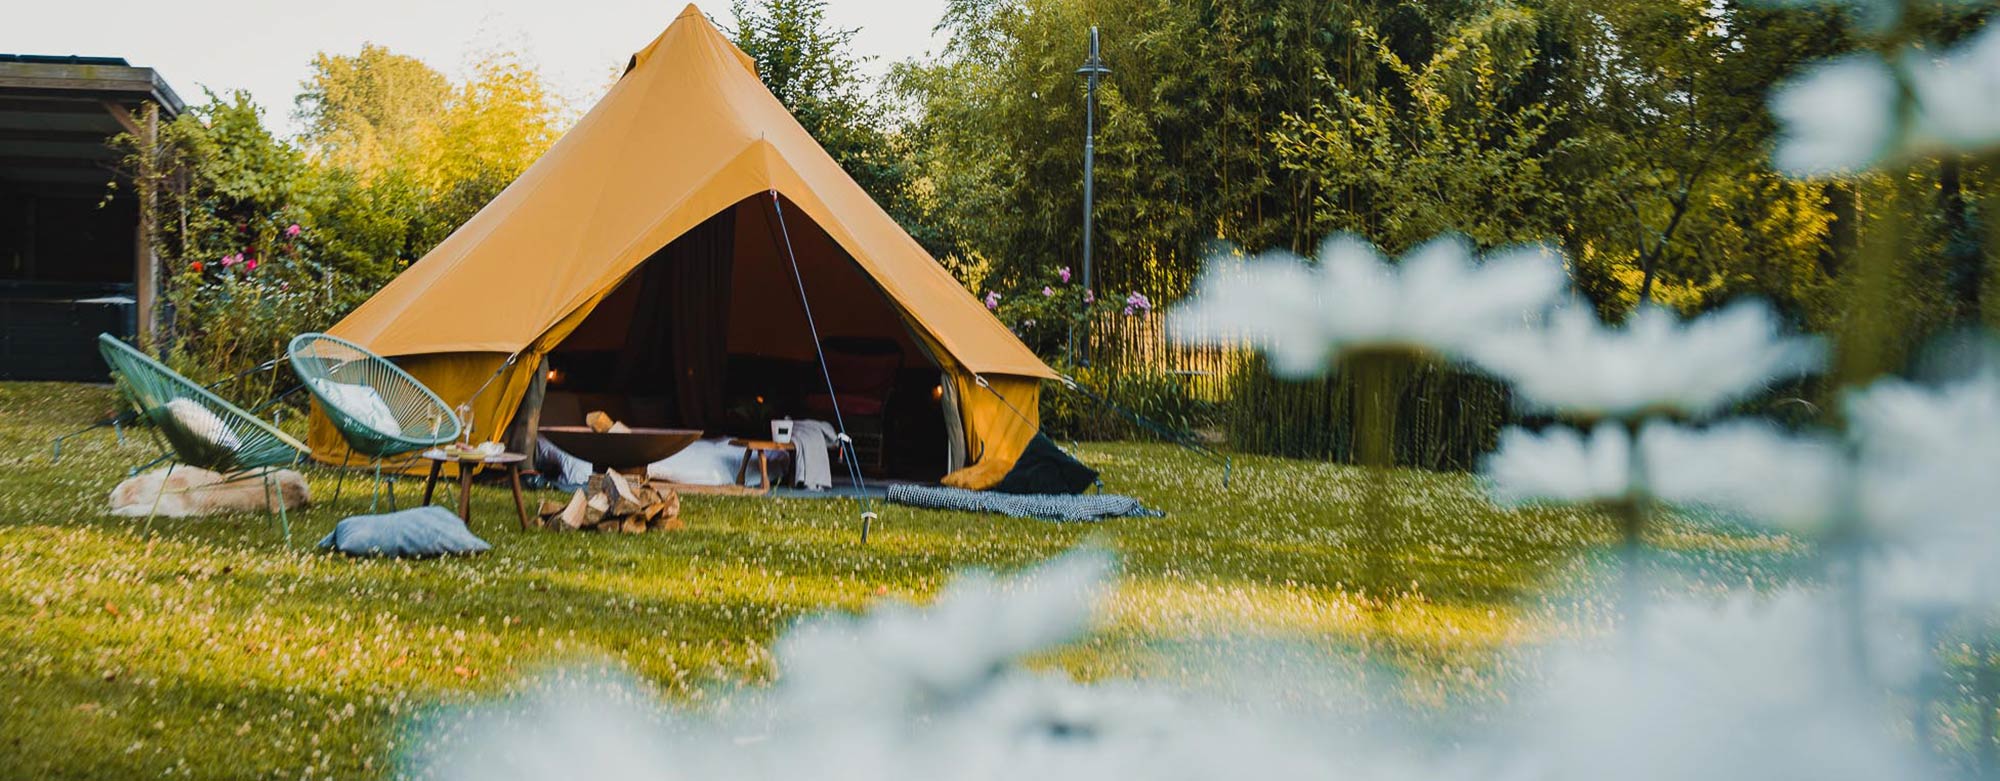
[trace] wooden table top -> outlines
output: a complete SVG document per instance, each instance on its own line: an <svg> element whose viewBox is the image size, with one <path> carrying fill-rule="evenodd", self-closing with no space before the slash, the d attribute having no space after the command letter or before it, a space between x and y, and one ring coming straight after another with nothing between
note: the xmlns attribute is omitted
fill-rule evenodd
<svg viewBox="0 0 2000 781"><path fill-rule="evenodd" d="M504 452L496 455L488 456L482 456L477 453L453 454L440 449L432 449L422 453L421 457L428 460L443 462L481 463L495 465L506 465L524 462L528 458L524 454Z"/></svg>
<svg viewBox="0 0 2000 781"><path fill-rule="evenodd" d="M795 449L795 445L789 442L784 443L768 440L758 440L734 439L729 443L734 446L744 447L753 451L763 450L768 451L790 451Z"/></svg>

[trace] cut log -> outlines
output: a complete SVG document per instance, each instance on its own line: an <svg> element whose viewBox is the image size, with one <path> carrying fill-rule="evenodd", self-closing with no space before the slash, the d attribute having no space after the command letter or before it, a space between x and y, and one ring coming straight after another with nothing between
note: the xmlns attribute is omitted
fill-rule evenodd
<svg viewBox="0 0 2000 781"><path fill-rule="evenodd" d="M588 500L583 490L577 490L571 500L557 515L558 528L575 529L581 529L587 522L586 518L588 511Z"/></svg>
<svg viewBox="0 0 2000 781"><path fill-rule="evenodd" d="M643 509L645 505L640 499L636 491L628 480L614 471L606 473L605 483L608 497L607 516L620 517L634 515Z"/></svg>
<svg viewBox="0 0 2000 781"><path fill-rule="evenodd" d="M539 508L536 515L544 519L560 515L566 507L566 503L553 501L545 499L541 500Z"/></svg>
<svg viewBox="0 0 2000 781"><path fill-rule="evenodd" d="M620 529L623 533L630 534L638 534L645 533L648 529L647 523L635 516L629 516L622 520Z"/></svg>
<svg viewBox="0 0 2000 781"><path fill-rule="evenodd" d="M607 433L613 429L615 422L607 413L599 410L590 412L586 415L585 422L592 431L599 433Z"/></svg>
<svg viewBox="0 0 2000 781"><path fill-rule="evenodd" d="M600 533L619 533L622 525L620 521L616 520L604 520L594 524L593 528Z"/></svg>

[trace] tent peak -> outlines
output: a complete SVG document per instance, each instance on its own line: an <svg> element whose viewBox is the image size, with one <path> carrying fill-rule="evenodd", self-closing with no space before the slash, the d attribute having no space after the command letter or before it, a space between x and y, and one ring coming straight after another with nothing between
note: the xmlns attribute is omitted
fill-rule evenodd
<svg viewBox="0 0 2000 781"><path fill-rule="evenodd" d="M632 55L628 60L624 73L628 74L633 70L641 66L668 42L686 24L693 30L697 40L704 38L721 43L719 49L754 76L757 72L756 64L748 55L735 46L695 3L689 3L667 28L644 48Z"/></svg>

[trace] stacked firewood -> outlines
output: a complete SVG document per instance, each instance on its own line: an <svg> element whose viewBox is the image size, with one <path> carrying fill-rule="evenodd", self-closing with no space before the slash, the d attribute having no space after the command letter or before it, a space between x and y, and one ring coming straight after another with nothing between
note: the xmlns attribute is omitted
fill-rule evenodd
<svg viewBox="0 0 2000 781"><path fill-rule="evenodd" d="M576 491L568 503L544 502L541 507L540 526L557 531L590 531L636 534L656 530L674 531L686 528L680 517L680 496L670 488L654 486L622 476L614 471L592 476L585 488Z"/></svg>

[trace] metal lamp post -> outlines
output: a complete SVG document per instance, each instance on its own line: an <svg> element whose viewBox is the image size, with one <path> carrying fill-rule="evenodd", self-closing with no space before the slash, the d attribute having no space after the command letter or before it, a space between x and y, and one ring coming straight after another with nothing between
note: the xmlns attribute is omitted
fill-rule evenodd
<svg viewBox="0 0 2000 781"><path fill-rule="evenodd" d="M1098 28L1094 25L1090 29L1089 52L1085 63L1076 72L1086 78L1086 136L1084 148L1082 285L1087 292L1094 293L1092 252L1093 252L1095 94L1100 79L1112 72L1101 60ZM1086 332L1086 352L1090 333ZM1072 360L1074 360L1074 342L1072 338Z"/></svg>

